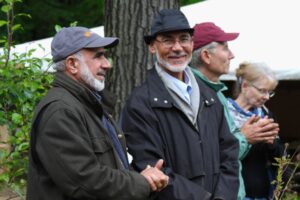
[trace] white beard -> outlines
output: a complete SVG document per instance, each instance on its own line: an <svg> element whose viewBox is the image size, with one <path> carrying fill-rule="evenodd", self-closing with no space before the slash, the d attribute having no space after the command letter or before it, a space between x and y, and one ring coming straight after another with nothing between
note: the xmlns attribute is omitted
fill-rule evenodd
<svg viewBox="0 0 300 200"><path fill-rule="evenodd" d="M102 91L105 87L105 80L100 80L96 79L90 71L88 67L84 61L80 60L80 75L83 81L92 88L97 91Z"/></svg>
<svg viewBox="0 0 300 200"><path fill-rule="evenodd" d="M168 70L175 73L178 72L183 72L187 66L190 61L191 61L191 57L184 63L182 65L178 66L174 66L169 63L163 59L159 56L158 52L156 52L156 56L157 60L158 63L163 66Z"/></svg>

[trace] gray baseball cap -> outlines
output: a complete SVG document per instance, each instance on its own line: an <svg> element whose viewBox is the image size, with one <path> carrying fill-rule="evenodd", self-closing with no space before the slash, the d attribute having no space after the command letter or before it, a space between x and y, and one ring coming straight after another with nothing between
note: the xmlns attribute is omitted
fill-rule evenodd
<svg viewBox="0 0 300 200"><path fill-rule="evenodd" d="M87 28L83 27L70 27L66 28L62 28L54 37L51 44L51 50L52 58L53 62L57 62L62 60L71 55L85 48L97 48L101 47L108 48L115 46L118 44L119 39L114 37L103 37L91 31Z"/></svg>

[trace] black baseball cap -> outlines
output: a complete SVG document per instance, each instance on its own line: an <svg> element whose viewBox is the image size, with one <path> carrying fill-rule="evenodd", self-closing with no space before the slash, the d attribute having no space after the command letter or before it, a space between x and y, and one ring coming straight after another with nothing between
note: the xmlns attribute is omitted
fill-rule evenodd
<svg viewBox="0 0 300 200"><path fill-rule="evenodd" d="M151 34L144 37L145 42L148 44L153 40L156 38L157 34L164 33L164 32L181 31L186 31L190 33L192 35L194 30L195 29L191 28L186 17L180 10L172 9L163 9L158 12L155 16L152 22L151 29Z"/></svg>

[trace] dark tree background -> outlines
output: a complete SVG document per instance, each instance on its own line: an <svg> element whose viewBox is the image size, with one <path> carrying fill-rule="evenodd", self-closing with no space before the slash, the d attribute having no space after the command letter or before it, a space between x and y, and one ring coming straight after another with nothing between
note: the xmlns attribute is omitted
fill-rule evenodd
<svg viewBox="0 0 300 200"><path fill-rule="evenodd" d="M16 32L13 37L14 44L22 43L44 38L51 37L55 34L55 25L68 27L72 23L76 21L78 26L84 26L90 28L105 25L105 36L115 36L120 38L120 44L109 52L109 56L112 60L114 67L108 75L107 82L108 89L117 95L118 99L116 109L116 114L119 113L127 97L133 88L141 83L145 79L146 70L153 66L153 57L149 54L143 39L144 35L149 33L152 19L154 14L159 10L165 8L172 8L179 9L181 6L201 1L203 0L41 0L22 0L22 3L15 3L15 13L25 13L31 15L31 19L26 17L19 17L14 22L23 25L23 30ZM6 35L4 26L0 28L0 35ZM5 19L4 13L0 12L0 19Z"/></svg>
<svg viewBox="0 0 300 200"><path fill-rule="evenodd" d="M23 13L30 14L32 18L22 17L16 19L16 23L19 23L23 25L23 30L19 31L14 34L14 43L17 44L44 38L51 37L55 34L55 25L66 26L70 26L70 24L76 21L78 22L77 25L86 27L90 28L100 26L104 24L104 0L23 0L23 2L15 4L15 13ZM181 0L180 2L181 6L202 1L200 0ZM0 28L0 36L6 35L6 30L4 26ZM6 17L3 12L0 12L0 20L5 20ZM0 1L0 7L4 4ZM130 0L127 2L131 2Z"/></svg>
<svg viewBox="0 0 300 200"><path fill-rule="evenodd" d="M51 37L55 34L55 25L66 26L70 26L70 23L77 21L79 26L94 27L103 25L104 0L36 0L23 0L23 3L16 3L14 9L16 13L25 13L31 15L31 19L26 17L22 17L16 18L16 23L19 23L23 25L23 30L18 32L14 34L14 40L15 44L44 38ZM0 12L1 19L5 19L3 12ZM5 30L2 26L0 30L2 35Z"/></svg>
<svg viewBox="0 0 300 200"><path fill-rule="evenodd" d="M108 77L106 82L109 90L116 94L118 99L116 109L116 115L119 113L127 97L133 88L141 83L145 79L146 70L152 67L153 61L153 57L148 53L147 46L144 41L143 36L150 33L151 23L154 13L164 8L172 8L179 9L180 5L179 0L120 0L105 0L105 36L115 36L120 38L120 42L118 46L110 50L110 56L113 62L113 69L108 73Z"/></svg>

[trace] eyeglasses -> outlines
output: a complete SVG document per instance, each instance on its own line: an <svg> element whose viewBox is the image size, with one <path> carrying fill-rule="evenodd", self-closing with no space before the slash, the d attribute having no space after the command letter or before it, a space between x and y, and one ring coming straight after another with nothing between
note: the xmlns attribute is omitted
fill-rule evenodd
<svg viewBox="0 0 300 200"><path fill-rule="evenodd" d="M179 38L179 40L178 40L171 38L164 38L160 40L156 39L155 40L160 43L166 48L170 48L174 46L177 42L183 47L187 47L187 46L191 45L192 38L190 37L181 37L183 38Z"/></svg>
<svg viewBox="0 0 300 200"><path fill-rule="evenodd" d="M269 91L265 89L261 88L258 87L251 83L249 84L254 88L260 93L263 95L268 95L269 97L270 98L274 96L275 95L275 91Z"/></svg>

